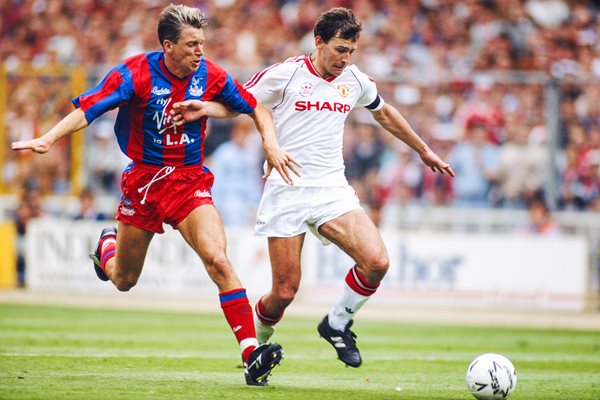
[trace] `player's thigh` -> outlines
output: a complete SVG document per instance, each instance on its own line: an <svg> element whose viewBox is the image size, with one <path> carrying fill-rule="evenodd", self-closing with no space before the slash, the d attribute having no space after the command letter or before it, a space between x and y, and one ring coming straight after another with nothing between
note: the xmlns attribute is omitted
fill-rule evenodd
<svg viewBox="0 0 600 400"><path fill-rule="evenodd" d="M353 259L359 265L369 265L376 261L387 258L387 251L377 227L362 209L351 211L323 224L319 228L319 232L325 237L340 248Z"/></svg>
<svg viewBox="0 0 600 400"><path fill-rule="evenodd" d="M301 277L301 255L302 247L304 242L305 234L302 234L291 237L269 237L268 240L270 260L272 268L272 281L274 287L281 286L291 287L295 291L298 289Z"/></svg>
<svg viewBox="0 0 600 400"><path fill-rule="evenodd" d="M149 245L155 233L144 230L123 222L119 222L118 225L117 235L115 272L120 275L126 274L138 277L141 273Z"/></svg>
<svg viewBox="0 0 600 400"><path fill-rule="evenodd" d="M223 225L219 213L211 203L197 207L180 222L177 227L183 237L186 241L194 250L198 254L205 264L212 264L218 259L227 262L226 253L226 239Z"/></svg>

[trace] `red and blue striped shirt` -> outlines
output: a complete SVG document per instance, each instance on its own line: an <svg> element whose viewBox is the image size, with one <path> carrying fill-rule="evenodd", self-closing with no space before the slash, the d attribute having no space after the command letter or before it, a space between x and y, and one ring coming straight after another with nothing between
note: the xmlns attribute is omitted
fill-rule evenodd
<svg viewBox="0 0 600 400"><path fill-rule="evenodd" d="M250 114L256 106L256 99L249 93L219 65L203 57L197 71L182 80L170 72L165 65L163 52L150 52L128 58L111 70L103 80L94 88L73 99L73 104L83 110L89 123L107 111L119 107L119 111L115 125L115 133L121 150L136 163L160 166L181 166L202 165L204 140L207 118L203 117L199 120L177 127L167 123L167 118L173 104L180 101L194 99L205 101L216 100L228 105L234 112Z"/></svg>

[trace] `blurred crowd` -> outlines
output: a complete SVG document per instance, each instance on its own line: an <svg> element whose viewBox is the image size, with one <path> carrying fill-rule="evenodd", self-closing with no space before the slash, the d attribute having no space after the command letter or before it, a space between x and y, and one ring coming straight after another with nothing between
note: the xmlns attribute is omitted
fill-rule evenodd
<svg viewBox="0 0 600 400"><path fill-rule="evenodd" d="M312 26L321 11L340 5L352 8L364 24L354 63L375 79L385 100L398 108L422 137L451 164L457 175L454 179L435 174L423 166L415 153L381 129L366 110L353 110L347 125L344 149L348 178L376 221L382 208L413 203L467 207L493 207L524 208L535 199L547 198L550 187L556 208L600 212L600 1L534 0L278 0L180 1L203 9L211 22L206 31L205 54L226 68L243 83L258 70L293 55L308 54L313 46ZM8 110L5 119L7 142L37 136L71 110L72 89L57 72L81 65L88 76L87 87L96 84L117 62L136 53L160 49L156 33L157 14L169 1L132 0L125 3L111 0L7 0L0 3L0 58L8 77ZM207 164L217 173L216 182L231 184L230 188L215 187L215 202L231 216L231 225L250 223L261 188L261 152L252 124L240 117L230 121L211 121L206 144ZM7 152L2 171L3 180L10 191L38 190L43 194L70 192L70 148L67 140L45 157ZM112 114L92 124L86 133L85 184L97 194L118 194L121 170L127 161L120 155L112 133ZM554 108L548 106L548 81L557 81L558 102ZM551 137L550 120L555 121L557 137ZM249 165L257 173L243 176Z"/></svg>

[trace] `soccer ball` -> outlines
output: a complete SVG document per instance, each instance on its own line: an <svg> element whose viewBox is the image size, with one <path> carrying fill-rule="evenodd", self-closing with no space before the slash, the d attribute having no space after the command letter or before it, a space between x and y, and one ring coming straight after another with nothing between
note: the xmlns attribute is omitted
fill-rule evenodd
<svg viewBox="0 0 600 400"><path fill-rule="evenodd" d="M479 356L472 361L467 370L466 379L468 387L473 396L479 400L500 399L507 399L514 390L517 383L517 377L515 369L512 363L505 357L501 355L492 353L487 353Z"/></svg>

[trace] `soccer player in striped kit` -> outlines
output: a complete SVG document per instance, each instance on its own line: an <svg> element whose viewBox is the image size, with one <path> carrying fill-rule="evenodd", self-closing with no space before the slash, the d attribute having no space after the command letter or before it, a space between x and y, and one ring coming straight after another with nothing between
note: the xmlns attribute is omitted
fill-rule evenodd
<svg viewBox="0 0 600 400"><path fill-rule="evenodd" d="M256 338L252 310L243 287L226 255L226 241L222 223L211 197L213 175L203 164L203 144L207 118L179 126L171 122L170 109L175 102L190 99L212 100L217 98L236 112L250 115L261 134L269 169L274 168L291 184L288 168L292 170L294 161L277 143L272 117L264 107L221 67L203 56L204 28L208 23L201 11L195 8L171 4L162 10L158 24L158 36L164 51L141 54L127 59L111 70L101 83L72 100L77 108L41 137L11 144L14 150L30 149L38 153L45 153L56 141L85 127L108 110L119 108L115 131L120 148L133 161L122 174L122 196L117 213L118 229L109 226L102 231L97 247L91 255L97 275L103 281L111 280L118 290L127 291L135 285L141 273L149 244L155 233L163 233L163 222L172 225L200 257L210 277L218 287L221 306L227 320L240 345L247 384L264 386L272 369L281 361L282 349L277 343L259 345Z"/></svg>
<svg viewBox="0 0 600 400"><path fill-rule="evenodd" d="M318 333L333 346L342 362L351 367L360 367L362 359L356 344L356 336L351 328L354 316L376 291L389 267L387 250L375 225L361 207L354 191L345 178L342 145L344 124L350 110L356 107L366 107L379 124L418 153L423 163L434 171L455 176L452 168L430 149L395 108L385 102L378 92L375 82L349 62L357 47L361 25L351 10L340 7L324 12L314 26L315 49L311 55L294 57L259 72L243 86L272 111L280 145L302 164L302 175L294 181L294 186L286 185L286 177L273 174L267 180L257 214L256 233L268 237L269 251L273 274L272 289L258 301L254 310L259 343L267 342L297 292L301 276L301 252L306 232L310 231L325 244L333 243L354 259L355 265L350 268L345 278L344 290L337 303L318 325ZM176 123L191 121L202 116L223 117L230 116L230 111L217 103L205 103L191 100L176 104L173 111Z"/></svg>

